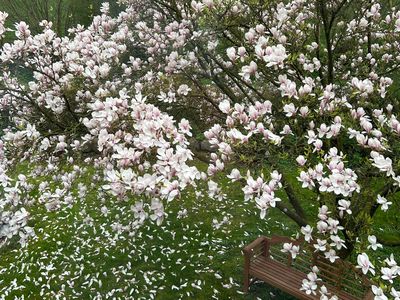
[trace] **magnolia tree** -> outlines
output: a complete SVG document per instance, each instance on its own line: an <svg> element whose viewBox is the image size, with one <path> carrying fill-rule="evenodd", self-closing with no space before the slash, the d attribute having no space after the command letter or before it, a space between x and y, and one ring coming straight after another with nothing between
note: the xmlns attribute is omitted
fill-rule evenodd
<svg viewBox="0 0 400 300"><path fill-rule="evenodd" d="M354 254L358 268L373 279L372 289L377 299L400 298L393 283L400 274L400 269L393 256L372 262L367 255L387 242L378 239L370 226L377 211L390 211L390 197L396 193L400 182L397 151L400 128L395 90L400 61L400 11L375 1L303 1L256 3L252 1L128 1L124 0L127 9L113 19L106 4L90 26L71 28L68 37L57 37L50 22L42 21L43 32L33 36L25 22L17 23L14 29L7 29L3 26L6 14L0 14L0 34L14 30L17 40L4 46L0 56L2 72L0 90L2 108L9 110L14 125L7 130L1 145L0 181L4 188L0 204L0 239L5 244L15 235L20 235L22 245L35 232L27 225L29 205L43 203L50 210L75 201L71 188L73 181L92 163L104 188L118 199L139 198L134 207L136 218L131 224L135 229L148 218L160 225L165 216L164 203L179 197L182 190L200 180L208 183L210 197L224 198L216 176L220 172L243 185L244 201L253 201L263 220L270 209L278 209L297 224L304 239L331 261ZM204 134L214 150L206 175L189 164L193 157L189 143L191 128L186 118L176 122L167 112L178 107L195 109L203 121L214 122ZM297 172L297 186L314 191L312 201L319 207L314 215L305 211L306 202L295 193L295 183L286 179L280 160L291 158L299 165L290 172ZM320 294L322 299L334 299L319 282L318 270L314 268L300 288L307 294ZM38 167L15 178L7 173L21 158L36 162ZM52 174L58 187L33 181L38 174ZM301 255L298 247L285 243L283 251ZM251 156L254 164L246 170L240 161ZM61 164L77 164L69 171L62 171ZM15 70L29 74L30 80L22 80ZM36 200L29 192L36 188L42 191ZM47 167L39 162L48 160Z"/></svg>
<svg viewBox="0 0 400 300"><path fill-rule="evenodd" d="M16 42L5 45L1 54L3 71L2 106L10 111L15 126L7 130L3 138L5 142L1 158L5 169L23 158L37 163L38 167L29 174L20 176L12 183L5 171L1 173L4 190L1 220L1 240L5 242L19 233L23 245L27 236L33 233L30 227L25 226L28 214L23 207L35 200L46 203L48 209L55 209L65 202L69 203L74 200L71 191L72 183L82 171L79 165L93 162L99 175L105 179L104 188L120 200L136 194L151 201L148 206L139 201L135 206L138 218L133 226L140 225L148 215L147 208L151 211L150 218L160 224L164 217L163 200L170 201L179 196L180 190L206 175L187 165L187 161L192 160L192 154L188 147L187 137L191 135L189 122L183 119L178 124L170 117L146 101L136 89L126 89L134 84L129 78L134 69L120 62L120 57L126 54L127 47L125 42L129 41L131 35L127 26L132 13L123 12L116 20L108 16L108 5L103 5L103 15L96 17L88 30L80 27L71 30L72 39L56 37L50 22L42 21L43 33L31 37L28 25L22 22L16 25ZM30 184L23 185L20 181L32 180L40 174L61 174L60 162L73 164L75 159L92 152L98 154L79 162L69 173L62 174L59 186L50 188L49 183L39 183L40 199L30 199L29 192L35 187ZM22 62L23 71L32 73L32 81L23 82L9 72L10 68ZM48 166L43 166L39 161L49 162ZM131 57L132 63L136 60Z"/></svg>

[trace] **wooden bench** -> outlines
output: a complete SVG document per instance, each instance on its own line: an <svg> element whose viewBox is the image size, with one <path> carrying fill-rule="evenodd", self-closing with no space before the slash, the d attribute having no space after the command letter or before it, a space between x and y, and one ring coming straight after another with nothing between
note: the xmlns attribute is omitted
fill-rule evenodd
<svg viewBox="0 0 400 300"><path fill-rule="evenodd" d="M270 238L261 236L243 249L245 265L244 266L244 291L247 292L251 283L258 279L287 293L299 299L311 299L320 300L320 293L308 295L300 289L303 279L307 279L307 275L311 270L312 266L317 266L319 270L318 277L323 280L318 283L320 286L325 285L331 295L335 295L341 300L374 300L374 295L371 290L371 282L357 269L351 264L338 258L333 264L323 256L313 251L308 243L291 239L286 237L274 236ZM282 253L283 243L291 243L295 245L300 245L300 253L294 260L289 253Z"/></svg>

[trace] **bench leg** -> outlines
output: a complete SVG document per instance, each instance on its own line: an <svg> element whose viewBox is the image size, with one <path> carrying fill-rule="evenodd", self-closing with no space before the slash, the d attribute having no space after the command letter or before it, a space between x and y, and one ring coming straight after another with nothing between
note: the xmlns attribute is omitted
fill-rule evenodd
<svg viewBox="0 0 400 300"><path fill-rule="evenodd" d="M244 285L243 290L246 294L248 292L250 283L249 273L245 271L244 274Z"/></svg>

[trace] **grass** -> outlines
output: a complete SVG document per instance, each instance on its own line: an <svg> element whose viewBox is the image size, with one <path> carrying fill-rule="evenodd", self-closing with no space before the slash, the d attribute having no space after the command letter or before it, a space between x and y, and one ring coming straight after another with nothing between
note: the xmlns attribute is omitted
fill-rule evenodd
<svg viewBox="0 0 400 300"><path fill-rule="evenodd" d="M241 248L259 236L275 234L292 235L298 227L277 210L270 210L266 220L260 220L258 210L253 202L244 202L238 185L230 185L222 178L226 201L213 200L204 195L198 197L192 189L183 194L181 199L171 202L166 209L169 216L160 227L149 222L135 232L131 226L134 217L130 207L135 201L117 202L105 195L99 197L97 185L93 183L91 170L78 180L91 187L84 199L80 199L71 206L49 213L41 204L30 209L37 236L24 249L11 245L0 254L0 295L5 299L192 299L294 299L261 283L255 284L247 297L241 292L243 263ZM306 211L313 211L317 208L312 202L312 195L309 191L296 190L306 203ZM213 219L220 223L226 216L227 222L216 229ZM187 216L180 218L175 217L186 208ZM104 205L109 209L107 216L100 211ZM288 181L296 180L294 176L289 176ZM287 163L287 171L291 168ZM384 226L390 227L386 221Z"/></svg>
<svg viewBox="0 0 400 300"><path fill-rule="evenodd" d="M226 189L228 201L217 201L209 199L206 195L197 198L193 190L187 191L180 200L171 202L167 209L169 216L160 227L149 222L130 237L131 230L115 230L117 223L127 226L134 220L130 207L135 201L117 203L106 197L98 197L97 185L94 185L85 198L78 201L71 208L65 207L58 211L48 213L43 206L31 207L32 220L38 236L22 249L14 245L3 251L0 262L0 294L9 299L25 296L25 299L53 299L57 298L78 299L101 298L130 299L239 299L244 297L241 292L242 274L242 259L241 248L261 234L269 234L273 232L283 232L294 226L281 221L283 216L277 211L272 211L267 222L260 220L253 203L243 201L239 187ZM269 291L263 286L255 286L255 295L259 295L261 299L268 299ZM213 224L214 218L220 223L225 216L230 221L217 229ZM187 217L176 219L177 213L187 208ZM79 180L89 185L91 172ZM109 213L106 217L100 210L102 206L107 206Z"/></svg>

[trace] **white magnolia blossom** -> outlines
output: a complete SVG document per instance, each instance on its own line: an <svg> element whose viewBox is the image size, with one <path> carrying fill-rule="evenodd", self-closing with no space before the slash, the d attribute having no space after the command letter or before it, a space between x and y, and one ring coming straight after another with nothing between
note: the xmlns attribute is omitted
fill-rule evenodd
<svg viewBox="0 0 400 300"><path fill-rule="evenodd" d="M318 277L316 270L312 270L314 271L307 274L307 279L303 279L301 288L300 289L304 291L308 295L316 295L316 292L318 288L318 286L317 282L321 280Z"/></svg>
<svg viewBox="0 0 400 300"><path fill-rule="evenodd" d="M368 236L368 240L370 244L368 247L369 248L374 249L372 250L377 250L379 248L383 248L383 246L381 244L377 243L377 239L376 236L372 235L370 236Z"/></svg>
<svg viewBox="0 0 400 300"><path fill-rule="evenodd" d="M284 243L283 245L283 249L280 250L285 253L290 253L292 259L295 259L298 254L299 254L300 248L298 245L294 245L291 243Z"/></svg>
<svg viewBox="0 0 400 300"><path fill-rule="evenodd" d="M368 255L365 253L363 253L358 255L357 260L358 265L357 268L361 268L362 272L366 275L369 270L372 274L376 274L375 273L374 267L370 261Z"/></svg>
<svg viewBox="0 0 400 300"><path fill-rule="evenodd" d="M381 288L374 285L372 285L372 290L374 294L375 295L374 300L388 300L387 295L386 297L382 289Z"/></svg>
<svg viewBox="0 0 400 300"><path fill-rule="evenodd" d="M379 194L377 198L377 202L380 206L381 204L381 209L382 211L386 211L390 208L388 207L393 203L389 201L384 197L380 195Z"/></svg>
<svg viewBox="0 0 400 300"><path fill-rule="evenodd" d="M312 239L312 234L313 228L309 225L305 225L307 226L303 226L301 229L302 234L304 235L305 241L310 242Z"/></svg>

